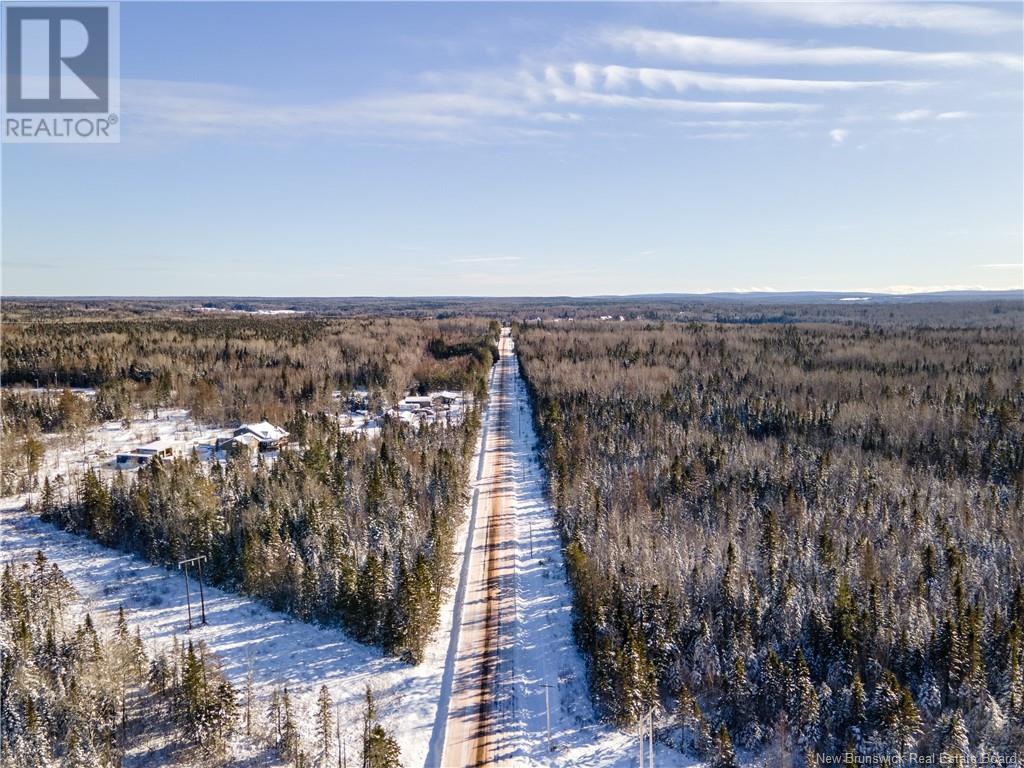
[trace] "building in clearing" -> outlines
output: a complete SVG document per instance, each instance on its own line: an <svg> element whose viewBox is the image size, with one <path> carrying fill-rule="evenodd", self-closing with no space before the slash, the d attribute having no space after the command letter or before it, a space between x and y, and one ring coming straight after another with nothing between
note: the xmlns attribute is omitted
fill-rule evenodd
<svg viewBox="0 0 1024 768"><path fill-rule="evenodd" d="M235 430L232 437L218 441L217 448L222 448L239 441L246 436L253 436L240 442L251 445L254 438L260 451L264 451L277 449L285 446L288 442L289 432L266 421L253 424L243 424Z"/></svg>
<svg viewBox="0 0 1024 768"><path fill-rule="evenodd" d="M434 399L444 405L450 406L453 405L459 401L461 397L461 393L445 390L433 394Z"/></svg>
<svg viewBox="0 0 1024 768"><path fill-rule="evenodd" d="M146 465L154 457L170 458L174 455L174 444L165 440L156 440L129 451L116 454L116 465L118 469L127 469Z"/></svg>
<svg viewBox="0 0 1024 768"><path fill-rule="evenodd" d="M432 398L428 396L408 396L399 403L400 410L409 410L414 411L432 406L433 402Z"/></svg>
<svg viewBox="0 0 1024 768"><path fill-rule="evenodd" d="M261 441L256 435L250 432L246 432L239 435L234 435L228 438L218 439L216 443L216 449L228 451L232 453L249 454L256 454L261 448Z"/></svg>

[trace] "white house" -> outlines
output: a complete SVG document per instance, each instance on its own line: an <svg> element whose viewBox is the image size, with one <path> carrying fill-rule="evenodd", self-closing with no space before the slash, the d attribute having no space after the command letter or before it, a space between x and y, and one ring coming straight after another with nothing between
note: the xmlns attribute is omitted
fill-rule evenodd
<svg viewBox="0 0 1024 768"><path fill-rule="evenodd" d="M285 446L288 441L289 433L283 429L274 425L267 421L251 424L243 424L234 431L234 438L249 434L254 435L258 441L260 450L271 450Z"/></svg>

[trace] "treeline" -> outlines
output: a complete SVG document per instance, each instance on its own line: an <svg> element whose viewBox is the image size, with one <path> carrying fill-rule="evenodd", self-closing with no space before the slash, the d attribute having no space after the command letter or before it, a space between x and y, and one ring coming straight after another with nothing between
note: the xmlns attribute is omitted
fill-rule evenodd
<svg viewBox="0 0 1024 768"><path fill-rule="evenodd" d="M484 320L342 319L263 316L195 318L142 318L87 320L62 319L28 322L6 322L0 346L0 371L5 385L22 384L34 387L99 387L97 409L104 418L131 417L131 407L178 406L189 408L198 421L226 423L266 418L285 422L296 409L329 410L337 406L331 395L360 387L392 403L419 385L477 392L497 335L496 324Z"/></svg>
<svg viewBox="0 0 1024 768"><path fill-rule="evenodd" d="M64 498L46 480L37 505L43 519L159 564L172 565L185 557L206 556L205 574L213 584L252 595L305 621L342 626L357 638L417 663L436 624L443 594L450 585L455 533L464 509L469 464L479 426L479 414L472 409L458 425L434 424L415 428L395 419L385 418L379 439L343 432L333 418L298 415L287 425L303 450L283 451L272 466L261 461L254 469L247 456L207 465L195 458L151 462L128 480L120 473L108 484L90 470Z"/></svg>
<svg viewBox="0 0 1024 768"><path fill-rule="evenodd" d="M728 765L734 744L770 757L850 750L869 756L928 751L961 757L994 751L1008 756L1024 748L1024 590L1020 565L1024 547L1024 356L1015 330L862 326L575 323L568 327L518 326L517 348L530 389L575 598L575 635L589 663L593 695L608 719L627 726L653 705L665 711L668 736L687 752Z"/></svg>
<svg viewBox="0 0 1024 768"><path fill-rule="evenodd" d="M3 649L0 682L0 765L21 768L61 765L73 768L120 766L128 753L143 742L161 746L168 765L192 764L195 754L224 761L228 737L233 731L237 705L235 693L202 645L175 645L171 652L149 659L138 634L129 631L122 611L112 634L96 627L89 613L77 622L74 608L77 595L60 570L39 552L33 563L6 564L0 579L0 645Z"/></svg>

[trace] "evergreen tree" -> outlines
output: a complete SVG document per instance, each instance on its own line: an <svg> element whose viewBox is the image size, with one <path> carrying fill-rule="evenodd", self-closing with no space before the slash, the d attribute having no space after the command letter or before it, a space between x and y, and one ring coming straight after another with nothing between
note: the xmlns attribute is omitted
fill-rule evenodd
<svg viewBox="0 0 1024 768"><path fill-rule="evenodd" d="M794 660L788 710L790 719L798 744L802 747L810 747L817 743L819 736L819 725L820 707L818 697L811 680L810 671L802 651L797 650Z"/></svg>
<svg viewBox="0 0 1024 768"><path fill-rule="evenodd" d="M728 730L724 722L720 727L715 739L714 750L714 756L711 764L711 768L738 768L738 765L729 734Z"/></svg>
<svg viewBox="0 0 1024 768"><path fill-rule="evenodd" d="M371 687L367 685L365 695L364 724L362 746L362 768L401 768L400 749L396 740L377 721L377 710Z"/></svg>
<svg viewBox="0 0 1024 768"><path fill-rule="evenodd" d="M332 734L332 701L326 685L322 685L319 692L316 720L317 724L318 746L321 764L326 765L331 746Z"/></svg>
<svg viewBox="0 0 1024 768"><path fill-rule="evenodd" d="M286 686L282 694L280 703L281 713L280 745L279 749L281 756L287 760L294 761L298 759L300 752L299 734L294 719L290 697Z"/></svg>
<svg viewBox="0 0 1024 768"><path fill-rule="evenodd" d="M942 736L940 746L940 760L945 765L967 766L975 764L971 751L970 742L963 716L960 711L956 709L950 718Z"/></svg>

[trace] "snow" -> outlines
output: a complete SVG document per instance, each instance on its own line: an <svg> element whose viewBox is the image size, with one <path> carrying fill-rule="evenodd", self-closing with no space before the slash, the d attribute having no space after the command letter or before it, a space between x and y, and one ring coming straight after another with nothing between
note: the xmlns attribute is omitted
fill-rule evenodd
<svg viewBox="0 0 1024 768"><path fill-rule="evenodd" d="M247 431L255 435L262 441L278 441L287 437L289 433L283 429L276 426L265 420L258 423L241 425L238 431Z"/></svg>
<svg viewBox="0 0 1024 768"><path fill-rule="evenodd" d="M200 610L196 583L192 582L192 610L196 628L188 634L184 576L57 529L21 511L21 505L7 500L0 512L0 529L5 559L28 560L40 549L64 571L92 614L110 621L122 604L131 629L140 628L148 652L169 647L173 637L203 639L222 664L225 674L241 697L248 669L252 669L256 702L254 711L261 716L266 711L272 690L286 685L295 707L296 720L308 752L315 750L314 722L320 685L327 685L342 721L342 729L350 755L358 755L365 684L372 685L384 726L394 731L406 767L423 765L434 724L451 615L451 599L443 616L441 630L424 663L415 668L350 639L342 630L312 626L273 611L248 598L205 586L207 626L198 626Z"/></svg>
<svg viewBox="0 0 1024 768"><path fill-rule="evenodd" d="M207 626L199 626L198 587L192 582L192 610L196 628L187 633L188 613L183 575L57 529L23 511L28 495L0 499L0 537L5 559L30 559L38 549L59 566L82 597L86 609L99 619L112 617L123 604L130 629L139 628L149 653L171 644L173 637L201 638L222 663L225 674L239 694L240 705L248 671L252 669L256 716L263 718L273 690L286 685L295 708L295 718L308 753L315 756L315 714L320 686L326 684L336 705L350 758L359 755L365 685L372 685L382 724L393 732L401 748L403 764L409 768L426 765L432 736L437 731L440 708L442 685L452 640L455 593L449 594L441 608L440 624L421 664L413 667L349 638L342 630L305 624L243 596L205 586ZM91 433L83 445L48 463L49 468L87 466L98 451L138 438L133 430L153 430L162 436L187 427L199 432L182 411L174 411L153 422L138 422L128 431L112 423ZM456 540L457 570L461 570L469 523L463 523ZM470 467L480 466L480 441Z"/></svg>
<svg viewBox="0 0 1024 768"><path fill-rule="evenodd" d="M196 627L189 636L203 639L222 664L226 675L241 696L249 669L253 673L256 721L261 724L272 690L287 684L307 752L314 754L314 718L320 686L326 684L337 707L350 756L358 756L365 685L373 687L383 725L396 734L405 767L436 766L444 741L462 608L462 589L448 595L441 609L440 624L420 666L412 667L349 638L342 630L304 624L246 597L206 587L207 626ZM506 680L512 695L511 764L518 766L635 766L637 738L598 723L588 696L585 664L572 639L571 598L562 560L561 545L534 450L536 442L527 395L516 362L513 503L516 532L515 619L510 630ZM25 560L41 550L62 569L96 618L111 617L123 604L131 628L139 628L150 653L187 635L187 614L184 576L57 529L22 511L27 496L0 499L0 537L5 559ZM75 475L89 466L109 465L111 456L147 440L170 440L193 445L233 432L198 426L183 409L166 409L127 428L113 421L88 432L79 442L57 437L49 445L41 475ZM481 447L496 415L487 408L471 469L471 492L466 518L457 535L455 573L463 573L470 528L483 477ZM689 766L693 761L659 743L655 759L659 768ZM547 750L545 688L550 701L553 753ZM364 413L356 429L373 430L377 424ZM452 416L458 418L470 403L467 397L454 406ZM193 616L198 620L196 585L192 582Z"/></svg>
<svg viewBox="0 0 1024 768"><path fill-rule="evenodd" d="M546 499L543 471L536 460L537 437L533 427L528 395L516 361L514 390L516 415L511 422L514 475L513 488L516 533L515 622L511 649L514 693L514 732L512 740L517 766L542 766L557 765L619 767L636 766L638 750L637 734L623 733L598 721L589 697L585 663L574 642L572 631L571 593L566 578L560 538L551 506ZM655 750L655 763L661 768L694 765L694 760L659 742ZM549 696L553 753L547 749L545 689Z"/></svg>
<svg viewBox="0 0 1024 768"><path fill-rule="evenodd" d="M237 308L227 308L203 306L193 307L194 311L204 312L242 314L259 315L284 315L305 314L303 310L287 309L257 309L253 310Z"/></svg>
<svg viewBox="0 0 1024 768"><path fill-rule="evenodd" d="M134 454L139 452L140 447L149 448L154 441L165 447L170 446L177 455L185 455L195 447L201 457L209 450L207 445L218 437L231 436L232 430L197 424L190 416L189 411L179 408L153 410L148 417L135 418L126 428L121 421L109 421L88 430L81 435L53 434L44 436L46 450L38 476L40 484L45 476L58 488L67 485L91 467L109 478L118 469L114 459L119 454Z"/></svg>
<svg viewBox="0 0 1024 768"><path fill-rule="evenodd" d="M12 385L2 385L2 391L17 395L49 396L56 398L61 396L66 388L73 394L87 400L94 400L96 396L96 390L92 387L61 387L57 386L41 387L29 387L22 384L16 384Z"/></svg>

